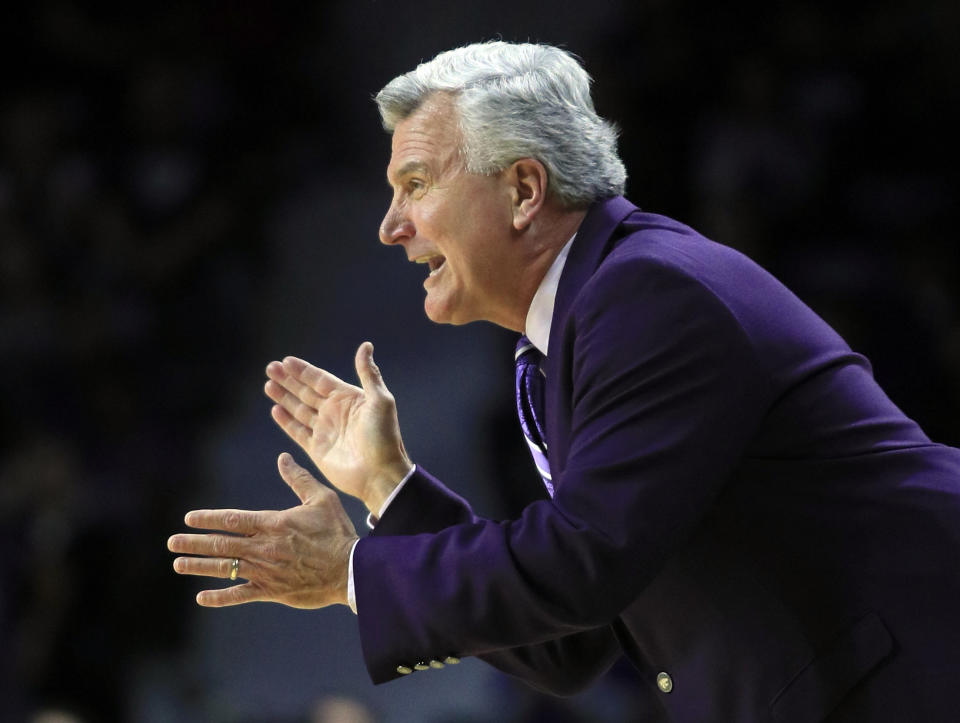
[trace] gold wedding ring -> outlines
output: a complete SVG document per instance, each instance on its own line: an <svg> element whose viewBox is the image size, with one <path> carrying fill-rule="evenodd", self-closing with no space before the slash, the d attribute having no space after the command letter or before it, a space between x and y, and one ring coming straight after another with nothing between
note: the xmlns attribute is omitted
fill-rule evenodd
<svg viewBox="0 0 960 723"><path fill-rule="evenodd" d="M229 578L232 582L236 580L238 576L239 566L240 562L238 558L234 558L231 562L231 569Z"/></svg>

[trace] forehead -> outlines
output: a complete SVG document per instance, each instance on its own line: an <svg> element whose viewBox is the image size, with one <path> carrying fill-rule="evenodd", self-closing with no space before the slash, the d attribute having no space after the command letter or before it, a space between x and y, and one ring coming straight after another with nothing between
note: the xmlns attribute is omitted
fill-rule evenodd
<svg viewBox="0 0 960 723"><path fill-rule="evenodd" d="M411 115L396 124L392 140L392 153L387 171L388 181L394 180L410 168L425 168L439 175L455 164L459 157L460 134L456 109L453 100L445 94L435 94L429 98Z"/></svg>

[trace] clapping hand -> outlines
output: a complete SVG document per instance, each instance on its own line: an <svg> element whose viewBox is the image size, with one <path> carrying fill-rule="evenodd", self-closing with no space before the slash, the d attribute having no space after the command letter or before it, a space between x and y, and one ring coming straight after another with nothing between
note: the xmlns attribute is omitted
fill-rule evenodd
<svg viewBox="0 0 960 723"><path fill-rule="evenodd" d="M336 493L294 462L286 452L278 458L280 475L299 497L302 504L284 511L194 510L185 516L187 526L212 532L173 535L168 541L168 549L181 555L174 560L174 569L181 574L247 581L224 589L201 591L196 598L200 605L215 607L267 600L295 607L314 608L347 601L347 582L350 551L358 537ZM268 365L265 392L276 403L271 412L274 420L310 457L324 476L341 491L361 499L373 513L379 511L384 501L412 466L401 441L395 403L373 360L373 346L368 341L360 346L354 359L361 387L356 387L294 356Z"/></svg>
<svg viewBox="0 0 960 723"><path fill-rule="evenodd" d="M197 510L188 513L184 519L189 527L215 531L201 534L176 534L168 539L168 549L182 555L173 561L177 573L235 580L244 579L245 583L221 589L201 591L196 598L201 606L219 607L257 601L276 602L299 608L316 608L338 603L346 604L349 554L358 536L336 493L318 481L284 452L278 459L279 474L297 495L303 504L283 511Z"/></svg>
<svg viewBox="0 0 960 723"><path fill-rule="evenodd" d="M372 344L365 342L356 350L355 365L361 387L346 383L335 376L296 357L286 357L282 362L274 361L267 366L266 395L276 403L272 410L273 419L308 455L326 479L343 492L361 499L375 515L387 497L412 466L401 439L395 402L374 362Z"/></svg>

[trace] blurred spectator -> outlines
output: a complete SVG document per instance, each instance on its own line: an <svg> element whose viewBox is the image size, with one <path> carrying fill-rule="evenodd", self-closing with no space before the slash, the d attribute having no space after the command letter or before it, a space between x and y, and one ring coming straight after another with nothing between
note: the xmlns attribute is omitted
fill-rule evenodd
<svg viewBox="0 0 960 723"><path fill-rule="evenodd" d="M375 719L371 711L363 704L350 698L331 696L318 701L311 714L310 723L375 723Z"/></svg>

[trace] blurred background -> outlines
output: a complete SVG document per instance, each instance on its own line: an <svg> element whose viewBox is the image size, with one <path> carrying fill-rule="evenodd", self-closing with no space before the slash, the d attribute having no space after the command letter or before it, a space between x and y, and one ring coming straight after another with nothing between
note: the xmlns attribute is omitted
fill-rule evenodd
<svg viewBox="0 0 960 723"><path fill-rule="evenodd" d="M269 420L262 368L272 359L296 353L350 379L355 346L369 338L397 402L410 454L493 517L509 516L537 478L521 444L511 405L513 335L483 323L460 328L434 326L422 315L422 271L377 243L377 227L390 195L383 179L390 148L370 97L391 78L444 49L481 39L532 40L562 45L578 55L594 78L597 110L620 126L630 199L744 251L773 271L873 362L875 375L891 397L937 441L960 445L960 245L956 240L959 6L952 0L850 4L823 2L706 4L680 0L449 3L219 1L107 4L38 0L7 11L0 27L0 426L0 716L6 721L291 721L631 721L631 672L619 665L592 691L562 702L541 696L474 661L374 688L363 667L355 619L348 610L301 611L265 604L219 610L198 609L192 600L202 583L173 575L165 538L183 528L182 513L194 507L286 508L297 501L276 474L276 455L293 447Z"/></svg>

